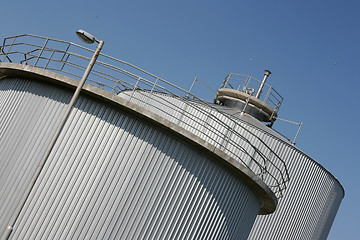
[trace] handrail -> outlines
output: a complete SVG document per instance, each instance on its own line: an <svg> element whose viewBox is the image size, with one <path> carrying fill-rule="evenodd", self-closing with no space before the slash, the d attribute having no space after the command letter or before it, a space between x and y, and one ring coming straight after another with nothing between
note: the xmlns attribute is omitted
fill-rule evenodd
<svg viewBox="0 0 360 240"><path fill-rule="evenodd" d="M230 115L215 108L209 103L200 99L191 93L159 77L129 63L101 53L86 82L116 94L122 94L128 97L129 101L136 101L142 106L157 113L187 129L212 144L240 162L250 169L264 181L272 190L278 198L282 197L289 180L289 175L284 161L259 137L244 127ZM0 53L0 62L13 62L30 65L59 73L79 80L94 51L70 42L28 34L5 38ZM270 104L274 104L277 112L283 98L272 88L266 95ZM224 80L223 87L237 86L236 78L243 76L239 74L231 74ZM252 136L251 140L240 134L238 128ZM253 80L253 77L246 76L247 88ZM182 103L176 105L169 97ZM169 111L180 113L176 116L172 115ZM246 85L238 85L241 87Z"/></svg>

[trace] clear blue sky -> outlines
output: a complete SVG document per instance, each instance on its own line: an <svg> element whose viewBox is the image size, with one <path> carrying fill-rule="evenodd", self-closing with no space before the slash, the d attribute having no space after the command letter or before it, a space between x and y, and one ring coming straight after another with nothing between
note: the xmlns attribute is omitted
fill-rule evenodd
<svg viewBox="0 0 360 240"><path fill-rule="evenodd" d="M83 29L106 41L102 52L132 63L188 90L195 76L216 90L229 72L248 74L261 79L266 68L273 72L267 81L286 98L278 116L294 121L305 123L297 141L297 146L320 163L337 177L347 192L334 223L328 239L359 239L360 160L357 148L360 147L359 130L360 67L360 1L323 0L313 1L248 0L244 1L235 0L207 1L203 0L161 1L156 0L148 1L67 1L8 1L1 1L0 26L0 38L19 34L28 33L80 43L74 33L78 29Z"/></svg>

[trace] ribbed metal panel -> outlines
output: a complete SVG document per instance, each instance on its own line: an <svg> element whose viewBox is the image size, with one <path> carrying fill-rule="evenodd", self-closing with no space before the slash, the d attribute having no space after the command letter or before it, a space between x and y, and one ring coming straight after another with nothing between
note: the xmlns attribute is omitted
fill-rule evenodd
<svg viewBox="0 0 360 240"><path fill-rule="evenodd" d="M287 142L277 138L271 130L266 131L258 128L253 125L243 122L243 126L263 140L280 158L285 160L288 171L290 177L290 181L283 198L280 199L276 210L273 214L265 216L258 216L251 233L250 232L249 239L259 240L276 239L313 239L318 240L326 239L338 210L344 194L343 189L337 180L324 168L318 163L297 148ZM246 131L241 133L246 135Z"/></svg>
<svg viewBox="0 0 360 240"><path fill-rule="evenodd" d="M59 116L63 111L67 101L71 97L69 93L65 91L60 92L56 91L52 87L41 84L37 82L15 79L1 79L0 84L0 161L1 166L0 171L0 229L4 230L10 219L10 218L32 177L36 168L42 157L58 123Z"/></svg>
<svg viewBox="0 0 360 240"><path fill-rule="evenodd" d="M343 191L339 183L325 170L310 158L298 151L296 156L289 160L288 165L291 181L284 197L279 202L278 208L273 215L265 216L258 216L251 233L248 239L326 239L340 204L343 197Z"/></svg>
<svg viewBox="0 0 360 240"><path fill-rule="evenodd" d="M283 198L280 198L276 211L272 214L264 216L258 216L251 233L248 238L254 240L262 239L266 240L271 239L313 239L318 240L326 239L339 207L344 194L343 189L337 180L324 168L318 163L288 142L281 139L270 129L261 129L255 126L255 120L250 119L246 122L239 119L239 123L244 128L236 128L235 130L246 139L250 141L256 148L275 164L268 164L267 167L270 172L279 174L285 171L272 171L279 159L284 160L290 177L290 181ZM265 180L271 187L272 180L281 178L278 175L273 178ZM230 136L231 140L241 142L235 137ZM251 153L252 149L247 148L246 151ZM227 146L225 151L232 151ZM252 168L256 173L256 168ZM274 186L278 183L273 182Z"/></svg>
<svg viewBox="0 0 360 240"><path fill-rule="evenodd" d="M156 127L140 119L111 108L82 96L77 102L61 134L14 227L11 239L246 239L260 207L260 202L252 191L243 183L239 177L199 150ZM0 80L1 92L1 101L5 101L1 109L1 122L7 123L1 127L1 163L5 166L1 175L1 201L6 201L6 206L2 206L1 225L4 229L47 145L64 107L61 99L69 99L69 95L66 91L43 84L21 80ZM17 186L14 190L14 180Z"/></svg>
<svg viewBox="0 0 360 240"><path fill-rule="evenodd" d="M234 130L239 134L226 134L226 128L220 131L224 132L224 136L229 139L228 143L234 142L243 147L243 151L233 148L230 144L222 145L212 139L211 132L209 135L190 118L182 118L184 122L178 124L194 126L187 128L200 137L217 146L231 156L238 156L243 161L257 174L261 170L248 156L265 161L270 160L264 163L268 171L276 175L270 176L262 175L266 183L271 187L279 184L274 180L282 178L278 174L288 171L290 178L289 186L286 190L284 197L280 201L276 211L272 214L264 216L258 216L249 238L254 240L263 239L300 239L326 239L344 194L342 187L332 175L318 163L288 142L283 140L269 128L259 128L255 119L249 118L245 121L241 119L241 115L234 110L230 112L239 124L235 125L221 114L213 109L201 112L192 113L204 115L196 118L205 119L206 115L210 114L220 119L229 127L235 126ZM167 95L152 96L142 93L134 92L130 101L142 103L146 108L171 120L167 114L162 114L161 110L150 104L147 99L154 97L161 97L170 104L186 109L186 100L190 104L200 104L184 99L181 100ZM284 159L287 168L280 171L273 169L282 165L276 162ZM258 152L262 153L266 158L261 157ZM220 129L223 126L216 126ZM209 121L209 125L214 124Z"/></svg>

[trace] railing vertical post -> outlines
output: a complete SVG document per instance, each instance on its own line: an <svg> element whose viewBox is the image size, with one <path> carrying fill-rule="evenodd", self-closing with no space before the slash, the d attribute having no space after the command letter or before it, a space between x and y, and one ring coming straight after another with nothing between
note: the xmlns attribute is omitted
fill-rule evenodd
<svg viewBox="0 0 360 240"><path fill-rule="evenodd" d="M283 97L278 103L276 106L276 111L278 111L282 103L283 99Z"/></svg>
<svg viewBox="0 0 360 240"><path fill-rule="evenodd" d="M9 53L11 48L15 41L17 37L15 36L13 39L12 43L10 44L8 50L5 54L4 58L2 62L4 62L5 58L6 58L10 61L8 62L12 62L8 56L8 52ZM3 51L5 44L5 39L4 42L3 46L1 50Z"/></svg>
<svg viewBox="0 0 360 240"><path fill-rule="evenodd" d="M188 94L184 97L189 98L190 93L195 83L198 79L197 76L196 76L188 92Z"/></svg>
<svg viewBox="0 0 360 240"><path fill-rule="evenodd" d="M48 60L43 69L47 69L47 67L50 61L51 60L55 50L52 50L52 52L49 58L48 59Z"/></svg>
<svg viewBox="0 0 360 240"><path fill-rule="evenodd" d="M39 59L43 52L49 40L48 38L47 38L38 56L34 64L33 65L33 66L37 66L35 65L37 64Z"/></svg>
<svg viewBox="0 0 360 240"><path fill-rule="evenodd" d="M64 63L63 64L60 70L62 71L70 55L68 53L68 55L65 61L64 62L64 58L67 52L71 45L71 43L68 43L68 45L65 51L64 50L64 55L62 57L60 61Z"/></svg>
<svg viewBox="0 0 360 240"><path fill-rule="evenodd" d="M130 101L131 100L136 89L141 79L141 77L139 77L134 87L132 92L128 101Z"/></svg>
<svg viewBox="0 0 360 240"><path fill-rule="evenodd" d="M244 84L244 88L248 88L249 82L250 84L251 77L249 76L247 76Z"/></svg>
<svg viewBox="0 0 360 240"><path fill-rule="evenodd" d="M4 45L0 46L0 54L1 56L4 51L3 50L4 46L2 46ZM4 56L4 60L6 57L7 56ZM0 62L4 62L2 61L0 60Z"/></svg>
<svg viewBox="0 0 360 240"><path fill-rule="evenodd" d="M24 54L24 56L25 64L28 65L27 58L27 54Z"/></svg>
<svg viewBox="0 0 360 240"><path fill-rule="evenodd" d="M270 86L268 91L267 92L266 97L265 95L264 102L268 103L267 102L270 96L270 94L272 90L272 86Z"/></svg>
<svg viewBox="0 0 360 240"><path fill-rule="evenodd" d="M115 94L117 86L118 86L118 81L116 81L116 83L113 88L112 90L113 91L111 92Z"/></svg>
<svg viewBox="0 0 360 240"><path fill-rule="evenodd" d="M232 75L232 73L230 73L227 78L225 83L224 86L225 87L228 85Z"/></svg>
<svg viewBox="0 0 360 240"><path fill-rule="evenodd" d="M248 106L249 100L251 95L249 95L243 108L241 112L242 115L245 111L247 106Z"/></svg>
<svg viewBox="0 0 360 240"><path fill-rule="evenodd" d="M231 74L233 73L231 73L227 75L224 80L221 86L221 88L226 88L227 85L230 78L231 78Z"/></svg>
<svg viewBox="0 0 360 240"><path fill-rule="evenodd" d="M295 142L297 138L301 128L303 124L303 123L302 121L299 125L298 131L297 132L292 143L293 144L295 145Z"/></svg>
<svg viewBox="0 0 360 240"><path fill-rule="evenodd" d="M160 78L156 78L156 79L155 83L154 83L152 88L150 92L150 94L152 94L155 87L156 86L159 79Z"/></svg>

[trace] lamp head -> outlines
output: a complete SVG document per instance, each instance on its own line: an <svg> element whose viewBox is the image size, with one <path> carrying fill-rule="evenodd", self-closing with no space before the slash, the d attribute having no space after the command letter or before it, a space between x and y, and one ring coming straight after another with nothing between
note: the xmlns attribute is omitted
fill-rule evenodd
<svg viewBox="0 0 360 240"><path fill-rule="evenodd" d="M96 42L96 38L92 35L83 30L79 30L77 31L76 32L76 33L79 38L80 39L84 42L90 44L94 43L95 40Z"/></svg>
<svg viewBox="0 0 360 240"><path fill-rule="evenodd" d="M265 75L269 76L271 73L271 71L269 70L265 70Z"/></svg>

